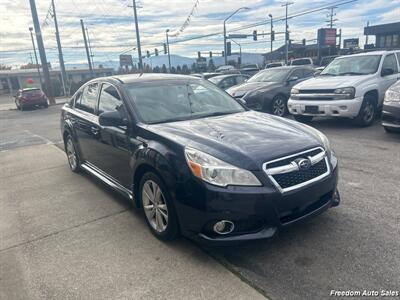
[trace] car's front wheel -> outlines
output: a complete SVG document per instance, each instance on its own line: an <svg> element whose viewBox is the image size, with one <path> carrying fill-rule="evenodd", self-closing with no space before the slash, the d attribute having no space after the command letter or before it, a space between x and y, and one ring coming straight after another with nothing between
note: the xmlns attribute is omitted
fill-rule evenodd
<svg viewBox="0 0 400 300"><path fill-rule="evenodd" d="M65 150L67 155L68 161L70 168L73 172L79 172L80 170L80 161L74 144L72 139L71 135L68 134L65 139Z"/></svg>
<svg viewBox="0 0 400 300"><path fill-rule="evenodd" d="M153 234L158 238L162 240L172 240L179 234L179 228L177 218L170 194L162 180L155 174L151 172L147 172L142 178L140 182L139 193L142 208L148 225Z"/></svg>
<svg viewBox="0 0 400 300"><path fill-rule="evenodd" d="M366 127L372 125L375 119L376 111L376 103L374 97L371 95L366 95L364 98L362 105L358 114L356 118L355 119L356 124L361 127Z"/></svg>
<svg viewBox="0 0 400 300"><path fill-rule="evenodd" d="M271 104L271 111L274 115L282 117L286 115L287 113L287 100L284 96L280 95L278 95L274 97Z"/></svg>

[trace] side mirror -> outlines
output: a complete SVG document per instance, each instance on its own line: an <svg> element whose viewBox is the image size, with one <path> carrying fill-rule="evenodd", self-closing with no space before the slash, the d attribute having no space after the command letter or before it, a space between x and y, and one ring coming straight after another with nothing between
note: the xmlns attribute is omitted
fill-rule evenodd
<svg viewBox="0 0 400 300"><path fill-rule="evenodd" d="M383 70L382 68L381 75L382 77L394 74L394 70L391 68L384 68Z"/></svg>
<svg viewBox="0 0 400 300"><path fill-rule="evenodd" d="M314 72L313 75L315 77L319 76L321 72L319 69L318 71Z"/></svg>
<svg viewBox="0 0 400 300"><path fill-rule="evenodd" d="M297 76L294 76L290 77L288 81L291 82L292 81L296 81L300 78Z"/></svg>
<svg viewBox="0 0 400 300"><path fill-rule="evenodd" d="M241 98L237 98L236 100L238 100L236 101L245 106L247 102L245 102L247 101Z"/></svg>
<svg viewBox="0 0 400 300"><path fill-rule="evenodd" d="M121 126L125 126L128 124L127 120L122 117L118 111L113 111L109 112L105 112L100 114L99 117L99 124L102 126L115 126L113 127Z"/></svg>

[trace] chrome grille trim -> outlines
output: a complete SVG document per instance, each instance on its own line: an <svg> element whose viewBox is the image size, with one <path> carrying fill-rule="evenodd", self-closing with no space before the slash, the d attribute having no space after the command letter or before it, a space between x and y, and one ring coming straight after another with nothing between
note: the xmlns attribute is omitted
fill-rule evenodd
<svg viewBox="0 0 400 300"><path fill-rule="evenodd" d="M326 151L321 147L317 147L304 151L300 152L287 156L283 157L267 162L263 164L263 170L271 181L281 193L285 193L294 190L304 187L314 182L321 180L329 175L331 171ZM311 167L323 160L325 160L326 167L327 171L324 173L307 181L289 187L283 188L280 186L278 182L274 179L273 175L295 172L299 171L299 167L295 161L293 161L288 164L281 166L271 168L267 168L268 164L274 163L279 161L284 160L314 151L319 149L321 152L313 156L305 156L311 161Z"/></svg>

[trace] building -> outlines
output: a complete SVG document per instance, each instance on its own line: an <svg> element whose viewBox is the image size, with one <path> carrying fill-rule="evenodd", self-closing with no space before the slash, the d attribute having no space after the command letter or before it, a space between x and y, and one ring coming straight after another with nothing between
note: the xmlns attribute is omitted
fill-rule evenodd
<svg viewBox="0 0 400 300"><path fill-rule="evenodd" d="M40 82L38 73L37 69L13 69L9 70L0 70L0 94L9 94L14 95L17 90L21 88L32 87L40 87ZM91 78L90 71L87 69L71 69L66 71L67 75L67 82L66 87L68 92L73 85L78 85L87 80ZM95 77L109 76L113 74L114 70L111 68L99 68L93 70ZM55 80L61 83L61 74L60 70L50 70L50 76L51 80Z"/></svg>
<svg viewBox="0 0 400 300"><path fill-rule="evenodd" d="M372 26L368 26L364 28L364 33L367 37L370 35L375 35L375 49L387 49L385 50L394 49L400 49L400 21L395 23L384 24Z"/></svg>

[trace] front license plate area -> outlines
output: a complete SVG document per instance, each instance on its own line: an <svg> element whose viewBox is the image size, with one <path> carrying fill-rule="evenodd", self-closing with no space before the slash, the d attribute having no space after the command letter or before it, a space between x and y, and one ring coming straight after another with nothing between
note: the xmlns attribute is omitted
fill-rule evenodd
<svg viewBox="0 0 400 300"><path fill-rule="evenodd" d="M319 113L319 107L317 106L305 106L305 113L311 113L315 114Z"/></svg>

